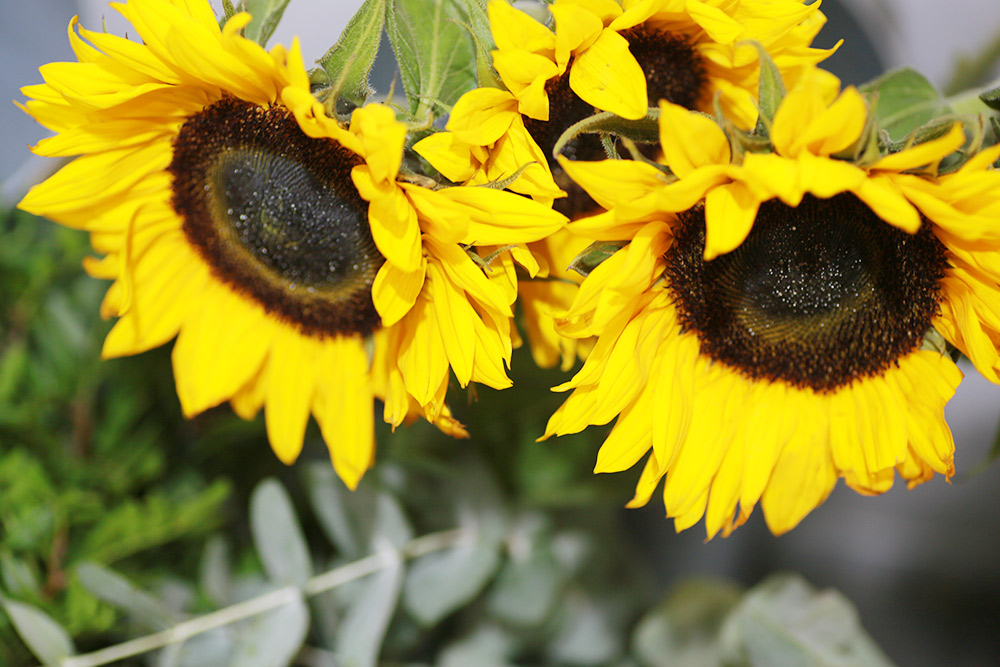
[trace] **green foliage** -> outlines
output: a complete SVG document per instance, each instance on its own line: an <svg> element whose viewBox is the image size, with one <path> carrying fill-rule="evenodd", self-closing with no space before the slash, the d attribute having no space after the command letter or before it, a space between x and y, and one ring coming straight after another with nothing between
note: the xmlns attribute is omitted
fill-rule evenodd
<svg viewBox="0 0 1000 667"><path fill-rule="evenodd" d="M429 120L448 112L452 104L464 93L476 87L478 80L476 64L476 45L472 35L463 26L469 23L467 3L456 0L392 0L388 14L387 29L398 63L401 79L407 96L410 114L419 121Z"/></svg>
<svg viewBox="0 0 1000 667"><path fill-rule="evenodd" d="M345 28L338 41L318 62L327 75L328 81L336 87L336 94L344 97L355 105L361 105L372 92L368 79L377 54L385 22L387 0L366 0Z"/></svg>
<svg viewBox="0 0 1000 667"><path fill-rule="evenodd" d="M949 114L951 110L938 91L920 73L908 68L902 68L888 73L861 87L860 90L868 96L872 103L879 127L886 132L892 141L901 141L918 128L944 115Z"/></svg>

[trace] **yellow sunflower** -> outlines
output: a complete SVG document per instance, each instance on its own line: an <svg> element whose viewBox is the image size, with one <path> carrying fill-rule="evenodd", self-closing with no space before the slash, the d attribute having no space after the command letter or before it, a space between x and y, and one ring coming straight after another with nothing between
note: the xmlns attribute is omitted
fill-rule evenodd
<svg viewBox="0 0 1000 667"><path fill-rule="evenodd" d="M139 353L178 337L172 352L177 389L184 413L190 416L228 400L245 419L265 408L267 433L276 455L288 464L299 455L310 414L317 419L337 473L352 489L373 461L373 397L385 399L385 420L394 426L421 414L450 434L465 434L443 403L451 369L462 386L473 381L506 388L511 345L509 322L516 289L483 270L476 244L501 246L531 242L561 228L564 218L527 198L487 188L428 189L399 179L406 130L388 107L373 104L355 111L348 129L327 117L312 95L297 43L267 51L239 34L251 16L238 13L221 28L206 0L132 0L114 6L135 27L140 43L69 24L69 39L79 62L47 64L40 69L46 83L24 88L26 111L56 134L35 146L38 155L78 157L26 194L20 208L90 232L94 249L105 257L85 263L90 274L113 281L102 306L103 315L119 317L103 345L106 358ZM524 257L515 251L501 258L508 263Z"/></svg>
<svg viewBox="0 0 1000 667"><path fill-rule="evenodd" d="M938 474L953 475L954 444L942 411L963 376L947 353L946 341L966 354L985 376L998 383L1000 366L1000 172L991 169L1000 148L957 154L967 141L960 125L940 137L890 154L868 157L876 135L865 131L869 112L865 99L851 87L834 99L806 79L784 99L772 123L767 151L734 155L729 138L713 120L668 103L662 104L660 122L664 167L636 161L564 162L564 167L608 212L575 223L575 232L629 243L590 273L560 330L571 337L598 335L596 346L579 374L557 389L574 391L550 420L546 435L570 433L618 419L598 455L596 472L627 470L649 452L632 505L645 504L664 477L663 500L679 531L705 518L708 537L734 530L760 501L768 524L776 535L789 530L829 495L839 477L858 492L875 495L891 488L896 472L912 487ZM959 169L938 170L944 159L967 159Z"/></svg>

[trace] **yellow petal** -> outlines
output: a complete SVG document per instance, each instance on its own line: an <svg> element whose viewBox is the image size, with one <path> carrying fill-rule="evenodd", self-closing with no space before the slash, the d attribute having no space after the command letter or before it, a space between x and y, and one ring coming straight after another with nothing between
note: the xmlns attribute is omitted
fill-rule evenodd
<svg viewBox="0 0 1000 667"><path fill-rule="evenodd" d="M265 420L267 433L272 449L280 460L287 465L294 463L301 451L313 399L317 350L321 344L306 338L289 326L279 326L268 360L265 395Z"/></svg>
<svg viewBox="0 0 1000 667"><path fill-rule="evenodd" d="M384 263L376 275L372 289L372 297L376 309L382 319L383 326L388 327L394 325L407 314L412 307L423 286L426 267L426 263L422 262L416 271L404 271L389 263Z"/></svg>
<svg viewBox="0 0 1000 667"><path fill-rule="evenodd" d="M555 50L555 35L546 27L527 14L514 8L504 0L489 0L488 11L491 29L495 42L499 50L522 49L533 52L541 52Z"/></svg>
<svg viewBox="0 0 1000 667"><path fill-rule="evenodd" d="M570 87L580 98L599 109L612 112L627 119L639 119L645 117L648 107L645 75L629 49L627 40L616 32L608 30L603 32L597 40L573 62L570 71Z"/></svg>
<svg viewBox="0 0 1000 667"><path fill-rule="evenodd" d="M407 133L405 125L396 120L395 113L390 107L380 104L369 104L354 111L352 115L350 130L360 138L364 147L367 164L375 181L394 181L398 173L401 162Z"/></svg>
<svg viewBox="0 0 1000 667"><path fill-rule="evenodd" d="M368 358L359 339L337 337L325 345L317 366L329 377L336 377L336 381L323 382L321 392L315 393L313 410L328 448L334 469L349 489L355 489L366 470L372 465L375 451L373 401L368 374Z"/></svg>
<svg viewBox="0 0 1000 667"><path fill-rule="evenodd" d="M711 190L706 197L705 209L706 227L706 237L704 253L705 260L711 260L718 256L729 252L739 247L750 233L761 202L744 183L736 182L728 185L720 186Z"/></svg>
<svg viewBox="0 0 1000 667"><path fill-rule="evenodd" d="M962 147L966 140L964 131L961 123L955 123L947 134L931 141L925 142L886 156L871 165L870 170L893 171L897 172L914 169L935 163Z"/></svg>
<svg viewBox="0 0 1000 667"><path fill-rule="evenodd" d="M729 142L721 128L711 119L699 113L689 111L677 105L667 102L660 102L659 132L661 145L664 152L664 161L678 177L683 178L699 167L717 165L729 165L731 158Z"/></svg>
<svg viewBox="0 0 1000 667"><path fill-rule="evenodd" d="M476 145L487 146L495 142L507 131L517 114L517 100L509 91L494 88L478 88L462 95L452 109L446 129L462 141Z"/></svg>

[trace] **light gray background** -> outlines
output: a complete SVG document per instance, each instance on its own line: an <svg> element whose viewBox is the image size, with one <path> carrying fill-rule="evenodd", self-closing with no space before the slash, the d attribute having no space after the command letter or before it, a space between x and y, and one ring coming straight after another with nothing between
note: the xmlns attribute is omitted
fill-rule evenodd
<svg viewBox="0 0 1000 667"><path fill-rule="evenodd" d="M958 475L951 486L939 478L911 492L901 483L883 498L864 498L840 485L829 500L789 534L777 539L768 534L759 514L730 538L703 545L701 525L677 536L655 501L644 511L623 513L661 575L663 585L695 573L721 574L753 583L769 572L786 568L801 571L819 586L837 586L859 606L863 621L894 660L902 664L1000 664L1000 463L971 479L967 473L986 455L997 427L1000 390L966 366L966 378L946 412L957 442ZM858 17L875 50L855 31L838 55L838 74L854 83L885 68L906 65L918 68L939 85L946 81L957 55L974 53L1000 31L1000 4L995 0L861 0L825 1L824 11L842 18L845 7ZM111 31L121 34L127 27L98 0L0 0L0 99L20 99L18 86L38 82L37 66L47 61L71 59L64 31L70 17L78 11L85 26L97 29L105 16ZM30 161L26 146L42 137L42 130L12 104L0 105L0 182L7 180L0 193L9 202L48 168L44 161ZM324 53L361 0L294 0L274 40L288 43L293 32L301 36L307 62ZM821 45L829 45L839 34L851 34L843 23Z"/></svg>

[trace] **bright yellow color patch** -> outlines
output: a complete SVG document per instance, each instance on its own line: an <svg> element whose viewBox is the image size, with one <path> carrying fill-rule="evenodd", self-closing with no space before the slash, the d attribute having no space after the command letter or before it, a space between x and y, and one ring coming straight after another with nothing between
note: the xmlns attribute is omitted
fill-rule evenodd
<svg viewBox="0 0 1000 667"><path fill-rule="evenodd" d="M581 163L560 160L567 173L608 211L573 223L569 230L591 238L629 242L586 277L571 309L556 322L561 333L576 340L596 335L596 344L580 372L555 390L573 392L548 422L546 438L617 420L597 457L595 472L617 472L645 462L631 507L646 504L661 483L665 510L680 531L704 518L708 537L730 534L760 504L769 527L776 535L791 529L828 496L839 478L861 494L885 493L898 473L912 487L939 474L949 477L954 473L954 445L943 411L963 376L948 356L918 348L901 355L888 370L823 393L777 381L756 380L701 353L697 333L681 329L671 290L662 280L663 254L673 241L674 214L705 204L706 261L739 247L750 232L761 204L776 199L793 208L808 194L822 199L850 191L888 224L912 233L927 223L944 246L948 267L940 286L940 313L932 325L991 381L1000 383L1000 192L1000 172L992 168L1000 147L991 147L972 157L956 172L931 178L929 170L967 143L960 125L941 137L863 165L841 157L861 136L868 112L866 101L851 87L832 97L824 84L806 78L785 97L771 128L771 151L747 154L734 163L726 134L702 115L668 104L662 104L661 160L673 175L649 165L625 160Z"/></svg>
<svg viewBox="0 0 1000 667"><path fill-rule="evenodd" d="M497 47L493 54L495 67L509 91L517 99L520 113L541 120L550 120L545 82L569 72L570 87L580 98L598 108L633 120L646 116L648 104L647 83L641 67L620 33L633 28L660 31L685 39L705 65L706 85L697 108L710 113L715 95L726 114L741 127L750 127L756 117L755 102L759 85L758 52L753 42L765 47L791 86L833 52L809 46L826 21L817 4L805 5L798 0L628 0L620 4L610 0L556 0L549 6L555 23L554 33L504 0L491 0L489 6L491 26ZM833 77L827 77L827 85L834 86Z"/></svg>
<svg viewBox="0 0 1000 667"><path fill-rule="evenodd" d="M443 401L451 369L463 385L475 380L500 388L510 384L505 372L512 346L509 319L517 288L508 275L487 275L459 243L520 244L535 241L561 228L566 220L545 206L510 193L475 188L431 190L398 180L406 131L390 108L374 104L355 111L349 128L341 127L312 95L297 42L268 52L238 34L251 18L239 13L221 29L208 3L202 0L131 0L115 7L134 25L138 42L79 28L74 18L68 30L79 63L53 63L40 68L46 83L24 88L26 111L57 134L38 143L37 154L78 157L24 196L20 208L90 232L93 248L105 258L86 262L91 275L113 280L102 305L102 315L119 318L103 346L106 357L136 354L175 339L173 359L177 390L184 413L189 417L228 400L240 416L250 419L264 407L268 437L277 456L287 464L298 458L310 414L318 422L334 467L347 486L354 488L374 460L372 400L385 400L384 418L394 426L421 415L452 435L466 435ZM359 335L308 335L220 281L187 237L171 204L172 141L186 120L227 95L259 105L285 105L306 136L339 143L364 159L352 172L352 182L367 202L373 240L386 260L373 285L373 299L384 324L366 341ZM453 167L432 156L443 172Z"/></svg>

